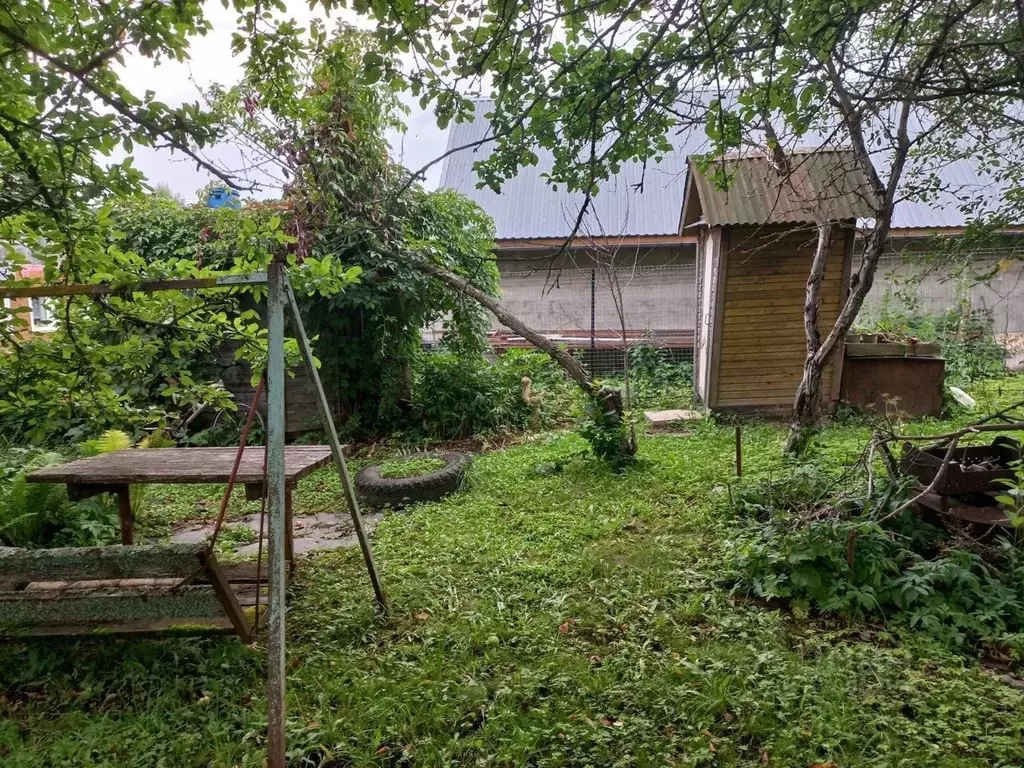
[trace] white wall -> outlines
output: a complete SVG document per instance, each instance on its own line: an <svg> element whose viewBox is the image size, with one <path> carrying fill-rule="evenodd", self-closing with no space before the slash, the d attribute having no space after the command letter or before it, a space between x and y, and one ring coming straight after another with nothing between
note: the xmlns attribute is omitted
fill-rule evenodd
<svg viewBox="0 0 1024 768"><path fill-rule="evenodd" d="M546 262L499 259L504 305L526 323L539 330L575 330L590 334L590 263L575 263L566 259L549 271ZM628 324L631 330L693 330L696 323L696 275L693 248L686 253L650 253L623 268ZM973 306L991 309L994 319L994 331L999 334L1024 334L1024 261L1013 261L988 284L975 286L970 290ZM925 311L941 311L955 304L957 291L955 283L938 275L928 275L915 290ZM914 271L915 267L904 265L897 255L883 258L868 300L869 304L880 300L887 289ZM616 331L619 322L606 280L599 270L596 297L597 333Z"/></svg>

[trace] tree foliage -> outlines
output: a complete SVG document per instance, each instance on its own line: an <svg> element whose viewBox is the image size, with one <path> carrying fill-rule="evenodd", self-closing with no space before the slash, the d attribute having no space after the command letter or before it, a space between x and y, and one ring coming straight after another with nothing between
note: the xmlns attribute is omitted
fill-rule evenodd
<svg viewBox="0 0 1024 768"><path fill-rule="evenodd" d="M13 92L26 96L10 106L31 123L18 138L0 134L5 170L27 183L11 186L0 220L6 284L11 286L30 253L45 264L45 280L132 284L144 278L199 277L262 270L273 256L288 258L298 295L319 297L305 303L314 333L324 333L323 356L339 390L352 392L351 412L367 397L374 423L390 379L408 379L408 362L418 347L418 331L425 323L448 321L452 348L478 351L486 324L481 309L406 267L403 249L414 248L496 292L496 269L490 256L491 224L478 208L452 194L403 189L402 205L385 210L387 192L405 183L408 175L388 158L383 130L398 124L393 94L359 82L362 42L349 30L332 40L316 25L308 37L290 22L275 25L266 12L283 6L240 3L236 51L250 50L243 85L215 92L207 106L168 107L126 92L113 66L126 51L175 58L186 57L189 37L207 30L201 4L71 4L59 8L80 25L46 36L61 17L48 18L31 40L16 33L44 11L34 5L0 18L0 40L10 41L4 61L20 65L5 72ZM259 369L266 336L247 290L213 293L126 294L56 300L57 331L44 340L23 338L24 310L0 310L4 354L0 359L0 421L10 433L34 439L76 439L112 426L134 429L182 425L199 407L232 408L211 362L228 339ZM164 143L191 154L202 164L198 149L217 137L245 141L277 159L290 180L282 203L249 205L241 213L186 206L164 195L147 196L129 160L112 164L108 158L118 146L129 152L135 144ZM365 282L347 300L333 299L366 269ZM141 105L119 113L118 104ZM74 126L69 109L79 109Z"/></svg>
<svg viewBox="0 0 1024 768"><path fill-rule="evenodd" d="M493 254L493 223L476 204L450 191L426 192L390 156L384 130L400 126L400 106L393 92L382 83L368 82L363 69L364 51L374 49L371 37L341 25L331 35L315 30L307 57L295 59L293 88L285 93L259 77L248 77L235 87L214 93L216 104L232 125L236 139L264 158L285 183L285 199L290 215L287 226L297 258L304 261L328 254L362 270L361 283L328 299L303 304L310 331L321 338L317 347L326 379L332 384L342 416L355 419L352 429L380 431L398 427L411 396L412 364L421 347L421 329L443 323L447 347L461 354L480 355L489 322L480 305L416 269L413 261L424 258L466 278L489 295L497 295L498 277Z"/></svg>
<svg viewBox="0 0 1024 768"><path fill-rule="evenodd" d="M794 405L794 435L816 422L824 364L845 336L867 294L890 233L895 209L905 200L929 203L941 195L959 196L967 219L1022 220L1024 131L1019 102L1023 96L1024 18L1015 4L993 0L801 0L797 2L702 0L657 4L627 0L596 2L526 0L499 5L459 0L423 0L414 4L356 3L378 19L377 36L383 50L409 51L416 64L410 69L382 67L379 54L367 55L367 70L419 95L424 106L432 103L441 125L473 114L470 90L488 92L493 99L488 135L463 150L489 145L490 153L474 165L483 183L497 190L523 167L538 164L538 146L551 154L550 184L585 193L570 238L580 232L592 197L625 161L649 162L669 150L672 130L703 126L708 139L704 162L730 149L751 148L770 154L782 184L792 169L786 149L803 144L850 146L870 185L874 215L868 223L848 295L834 326L821 332L809 322L807 363ZM978 188L951 187L940 171L956 159L965 159L987 175L1001 195L995 204L980 205Z"/></svg>

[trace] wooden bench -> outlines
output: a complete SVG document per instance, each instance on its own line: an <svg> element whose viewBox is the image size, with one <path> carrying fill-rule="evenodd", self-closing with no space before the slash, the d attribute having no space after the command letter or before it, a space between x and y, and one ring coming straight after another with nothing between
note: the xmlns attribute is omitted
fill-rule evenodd
<svg viewBox="0 0 1024 768"><path fill-rule="evenodd" d="M245 610L255 604L260 585L254 579L255 566L241 566L232 580L204 543L179 543L164 545L117 546L32 550L0 547L0 638L95 634L180 633L233 632L248 643L255 629Z"/></svg>

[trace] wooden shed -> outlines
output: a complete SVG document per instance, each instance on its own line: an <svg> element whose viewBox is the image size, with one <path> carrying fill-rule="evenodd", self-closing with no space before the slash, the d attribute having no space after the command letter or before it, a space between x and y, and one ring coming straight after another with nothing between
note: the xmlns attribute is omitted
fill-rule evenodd
<svg viewBox="0 0 1024 768"><path fill-rule="evenodd" d="M681 224L682 232L697 230L697 313L695 343L695 385L699 400L712 409L781 412L791 408L802 373L806 350L804 323L805 289L817 244L819 222L833 222L834 230L820 294L819 325L823 336L832 326L848 293L856 220L872 216L868 183L850 151L821 148L789 155L790 171L782 176L766 155L727 155L702 171L693 157L689 161ZM822 391L829 407L838 399L843 350L841 343L824 374Z"/></svg>

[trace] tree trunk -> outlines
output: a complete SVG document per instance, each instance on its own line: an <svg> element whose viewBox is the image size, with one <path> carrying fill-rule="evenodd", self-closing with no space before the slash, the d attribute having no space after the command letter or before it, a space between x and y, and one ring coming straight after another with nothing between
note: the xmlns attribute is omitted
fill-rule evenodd
<svg viewBox="0 0 1024 768"><path fill-rule="evenodd" d="M590 396L595 396L595 384L589 373L574 357L541 334L534 330L503 308L495 298L487 294L462 277L423 258L417 258L413 262L418 268L442 281L460 293L470 297L488 310L504 325L527 340L534 346L547 354Z"/></svg>
<svg viewBox="0 0 1024 768"><path fill-rule="evenodd" d="M818 240L805 290L804 323L806 342L806 355L803 375L795 396L789 434L785 448L788 454L799 454L805 446L811 430L820 417L822 377L828 356L818 356L822 346L818 326L820 302L820 290L833 238L833 224L826 222L818 226Z"/></svg>
<svg viewBox="0 0 1024 768"><path fill-rule="evenodd" d="M473 299L491 312L501 323L526 339L538 349L546 353L577 383L588 397L594 399L605 413L614 413L618 423L625 427L624 411L620 392L609 387L598 388L589 373L573 356L505 310L496 299L473 285L466 279L430 261L426 257L413 258L413 264L426 273L442 281L457 291ZM636 454L637 444L634 432L631 427L622 431L620 447L621 454L630 457Z"/></svg>
<svg viewBox="0 0 1024 768"><path fill-rule="evenodd" d="M814 354L809 353L812 337L808 336L809 346L803 376L796 395L790 433L785 449L789 454L799 454L805 446L810 431L820 416L820 397L821 379L825 366L839 343L843 343L872 286L874 275L888 236L892 210L890 205L881 212L867 238L860 267L851 278L849 293L837 319L825 339L818 344ZM809 277L807 289L810 294L814 268L812 264L812 273ZM817 336L817 313L815 309L814 318L815 340ZM819 249L816 249L815 262L818 258L822 235L819 228ZM807 331L807 306L805 302L805 334Z"/></svg>

